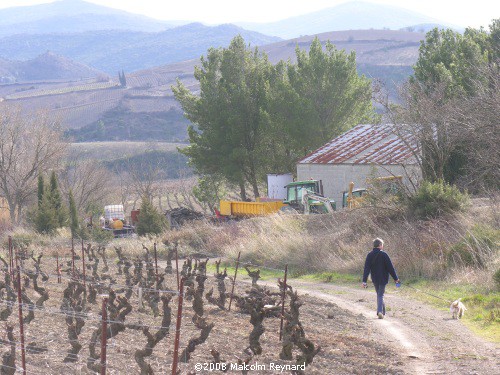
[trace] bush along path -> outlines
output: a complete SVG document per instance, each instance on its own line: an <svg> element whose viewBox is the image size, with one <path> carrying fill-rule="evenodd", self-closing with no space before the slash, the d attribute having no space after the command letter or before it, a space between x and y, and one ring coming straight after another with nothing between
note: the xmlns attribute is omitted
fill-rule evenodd
<svg viewBox="0 0 500 375"><path fill-rule="evenodd" d="M386 293L385 301L388 311L385 319L379 320L376 315L376 294L373 287L365 289L296 280L291 280L296 290L311 297L330 302L346 312L357 316L362 319L367 337L376 337L380 344L391 348L400 356L399 360L404 374L487 374L500 373L500 346L477 337L458 320L453 320L449 310L443 311L409 298L398 295L397 291ZM377 361L384 362L384 356L380 356ZM335 314L328 318L336 319Z"/></svg>

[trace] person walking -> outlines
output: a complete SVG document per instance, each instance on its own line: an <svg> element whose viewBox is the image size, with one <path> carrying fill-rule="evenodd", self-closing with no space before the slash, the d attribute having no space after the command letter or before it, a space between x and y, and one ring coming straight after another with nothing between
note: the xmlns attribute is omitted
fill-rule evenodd
<svg viewBox="0 0 500 375"><path fill-rule="evenodd" d="M388 254L382 250L385 243L380 238L376 238L373 242L373 250L368 253L365 261L362 286L367 289L367 283L368 275L371 274L371 278L377 294L377 315L379 319L383 319L386 311L385 309L384 296L386 286L389 280L389 274L395 280L396 286L400 286L400 281L397 275L394 267Z"/></svg>

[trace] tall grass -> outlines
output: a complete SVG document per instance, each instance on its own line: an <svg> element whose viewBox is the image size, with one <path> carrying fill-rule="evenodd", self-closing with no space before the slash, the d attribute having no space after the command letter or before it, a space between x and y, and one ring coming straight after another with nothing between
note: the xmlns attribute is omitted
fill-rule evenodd
<svg viewBox="0 0 500 375"><path fill-rule="evenodd" d="M276 215L218 225L207 223L198 223L164 235L164 240L181 241L182 247L188 251L215 254L235 260L240 251L242 261L270 267L283 268L286 263L295 275L318 272L361 273L366 255L372 248L372 241L376 236L385 239L385 249L390 255L401 277L408 278L421 277L441 280L450 277L459 270L473 271L483 269L494 269L499 260L498 243L499 232L494 227L494 208L486 205L471 208L464 214L450 218L420 221L399 213L372 208L365 208L337 212L332 215ZM471 256L473 260L480 258L481 262L470 262Z"/></svg>

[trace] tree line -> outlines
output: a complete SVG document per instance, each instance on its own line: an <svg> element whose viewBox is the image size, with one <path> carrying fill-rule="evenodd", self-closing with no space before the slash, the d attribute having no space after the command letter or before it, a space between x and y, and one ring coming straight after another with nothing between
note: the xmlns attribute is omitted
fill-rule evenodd
<svg viewBox="0 0 500 375"><path fill-rule="evenodd" d="M500 156L498 152L500 112L500 19L492 22L489 29L468 29L462 34L449 30L431 30L422 42L413 74L401 91L399 101L390 103L382 88L356 72L355 54L337 50L331 42L321 43L317 37L307 51L296 48L296 60L271 64L266 55L251 47L238 35L227 48L210 49L195 70L195 77L200 85L199 92L192 92L179 82L172 90L192 124L189 129L190 146L182 150L200 177L198 187L181 186L182 197L193 196L201 203L216 204L225 183L237 187L243 200L248 197L248 186L256 197L260 195L259 187L267 173L294 172L297 160L358 123L380 120L374 109L372 95L385 110L383 119L394 124L394 131L405 140L409 134L419 141L415 153L424 178L431 182L444 181L475 192L498 190ZM8 204L12 223L19 223L30 206L43 210L49 207L53 198L36 199L38 177L56 172L64 202L69 202L70 191L79 216L102 208L110 192L110 173L92 161L67 156L67 142L56 119L48 110L31 113L3 102L0 106L0 194ZM139 199L145 196L150 200L162 194L155 177L165 167L156 164L150 171L142 167L136 174L133 168L115 174L112 193L119 196L116 200L126 205L134 193Z"/></svg>
<svg viewBox="0 0 500 375"><path fill-rule="evenodd" d="M417 147L413 150L425 180L452 183L477 191L498 188L498 159L499 87L499 20L493 20L489 30L468 28L463 34L450 30L431 30L421 44L413 75L400 90L400 96L396 102L389 101L387 93L380 84L358 74L354 52L339 51L328 41L323 46L318 37L314 39L308 51L296 47L296 62L282 61L272 65L264 53L246 44L241 36L235 37L227 48L209 49L206 56L202 56L200 66L195 68L195 77L199 84L199 92L192 92L179 81L172 89L186 116L192 123L188 130L190 146L181 151L207 186L214 186L217 180L239 188L241 199L247 199L249 185L255 198L260 196L259 185L268 173L294 173L299 159L357 124L384 120L393 124L395 133L405 140L410 136L417 140ZM382 104L383 111L375 112L374 103Z"/></svg>
<svg viewBox="0 0 500 375"><path fill-rule="evenodd" d="M212 48L201 59L201 66L195 68L195 77L200 86L200 94L189 91L179 80L172 90L192 124L188 130L190 146L180 151L189 157L191 165L201 175L223 180L239 189L242 200L247 198L247 186L251 187L254 197L260 197L259 184L268 173L294 172L296 160L320 146L327 140L337 136L360 122L371 121L375 118L370 80L358 74L356 68L355 53L337 50L332 43L327 42L324 49L319 39L315 38L307 52L296 47L296 63L281 61L273 66L264 53L247 45L241 36L236 36L227 48Z"/></svg>
<svg viewBox="0 0 500 375"><path fill-rule="evenodd" d="M412 136L419 141L415 151L424 179L431 182L442 181L473 192L480 192L498 190L500 178L500 157L498 148L500 137L500 18L492 21L489 30L468 28L461 34L450 29L440 30L434 29L427 33L419 48L419 57L414 67L414 74L400 90L400 102L396 105L387 101L387 96L382 100L389 120L394 123L396 132L402 137Z"/></svg>

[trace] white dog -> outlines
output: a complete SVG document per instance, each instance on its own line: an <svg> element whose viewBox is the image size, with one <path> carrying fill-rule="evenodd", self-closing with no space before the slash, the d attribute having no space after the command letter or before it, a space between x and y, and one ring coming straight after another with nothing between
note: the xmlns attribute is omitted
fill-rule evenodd
<svg viewBox="0 0 500 375"><path fill-rule="evenodd" d="M459 319L463 316L465 311L467 310L465 306L461 301L461 298L452 303L450 306L450 311L452 314L452 318L455 319Z"/></svg>

